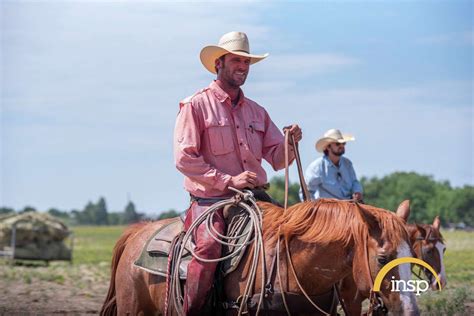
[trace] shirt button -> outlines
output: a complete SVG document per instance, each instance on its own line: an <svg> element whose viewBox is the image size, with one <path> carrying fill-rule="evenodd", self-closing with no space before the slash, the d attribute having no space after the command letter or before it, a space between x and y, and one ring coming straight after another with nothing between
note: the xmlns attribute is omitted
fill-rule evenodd
<svg viewBox="0 0 474 316"><path fill-rule="evenodd" d="M237 125L236 128L239 128L239 125Z"/></svg>
<svg viewBox="0 0 474 316"><path fill-rule="evenodd" d="M240 142L240 146L244 145L242 144L244 143Z"/></svg>
<svg viewBox="0 0 474 316"><path fill-rule="evenodd" d="M245 160L242 162L247 163L247 161Z"/></svg>

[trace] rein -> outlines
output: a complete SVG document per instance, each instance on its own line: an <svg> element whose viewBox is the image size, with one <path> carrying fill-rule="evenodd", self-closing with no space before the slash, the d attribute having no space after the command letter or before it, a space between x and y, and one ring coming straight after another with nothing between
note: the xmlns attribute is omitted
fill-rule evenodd
<svg viewBox="0 0 474 316"><path fill-rule="evenodd" d="M286 212L288 205L289 178L289 150L290 136L291 140L292 148L294 153L298 171L300 186L302 188L303 200L306 201L310 200L310 196L304 177L298 146L294 139L294 136L289 134L289 129L285 129L285 140L284 144L285 158L285 192L284 209Z"/></svg>
<svg viewBox="0 0 474 316"><path fill-rule="evenodd" d="M294 141L294 136L290 134L289 129L285 129L285 136L285 189L284 212L286 212L288 208L289 175L289 152L290 136L291 138L291 143L297 165L300 184L302 191L304 201L310 201L310 195L304 178L300 155L299 154L298 144ZM291 270L298 287L308 302L317 310L324 315L332 315L326 312L315 303L307 293L302 286L296 273L289 248L288 239L284 239L285 244L287 267L287 272L288 270L288 263L291 268ZM280 272L280 248L281 236L276 243L276 256L275 256L277 264L276 263L277 275L280 283L282 300L285 308L288 315L291 315L286 297ZM345 308L337 293L336 285L334 285L336 296L345 310ZM272 277L274 265L272 262L272 267L270 273L270 277ZM280 227L278 229L278 236L280 236ZM288 279L288 272L287 275Z"/></svg>

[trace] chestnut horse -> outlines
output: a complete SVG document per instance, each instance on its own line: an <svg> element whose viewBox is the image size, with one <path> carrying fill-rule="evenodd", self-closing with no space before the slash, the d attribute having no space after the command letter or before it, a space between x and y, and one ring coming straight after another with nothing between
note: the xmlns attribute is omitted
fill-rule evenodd
<svg viewBox="0 0 474 316"><path fill-rule="evenodd" d="M440 282L443 289L446 285L447 281L444 263L444 253L446 249L445 243L439 229L440 227L440 221L438 216L436 216L432 224L407 224L407 228L410 238L412 246L417 258L421 259L431 265L439 276ZM424 272L429 281L432 290L440 290L433 274L428 269L423 269Z"/></svg>
<svg viewBox="0 0 474 316"><path fill-rule="evenodd" d="M273 271L270 265L279 248L276 274L269 277L275 293L294 293L314 297L330 292L338 282L349 275L353 275L359 291L368 295L375 278L385 261L397 258L411 256L408 235L405 229L403 220L391 212L370 206L357 204L351 201L343 201L328 199L320 199L294 205L286 210L272 204L260 202L258 204L263 213L263 234L267 271ZM101 311L101 315L163 315L165 306L166 278L148 273L132 265L146 242L157 229L171 220L165 220L156 222L142 223L129 227L118 241L114 249L110 285L107 296ZM408 280L410 273L409 265L404 264L396 267L387 274L382 284L380 298L389 311L400 314L417 315L418 311L414 294L393 292L389 288L389 280L393 276L399 279ZM224 291L228 301L237 301L247 283L247 277L253 251L247 251L238 268L224 278ZM287 302L292 315L329 315L316 310L297 312L299 307ZM263 283L269 282L257 274L252 293L259 293ZM286 310L276 311L263 311L272 315L286 315ZM228 315L237 315L237 310L227 310ZM262 263L260 259L258 263L260 269Z"/></svg>
<svg viewBox="0 0 474 316"><path fill-rule="evenodd" d="M440 220L436 216L432 224L406 224L406 228L408 232L415 257L421 259L429 264L439 276L440 281L442 288L447 284L443 258L446 247L442 236L440 232ZM345 305L348 310L349 315L360 315L362 310L362 302L369 297L363 293L358 292L357 286L352 276L348 276L341 282L341 295ZM406 222L409 215L409 201L405 200L400 205L396 213L400 217ZM427 268L422 269L429 281L431 289L436 290L440 289L433 274Z"/></svg>

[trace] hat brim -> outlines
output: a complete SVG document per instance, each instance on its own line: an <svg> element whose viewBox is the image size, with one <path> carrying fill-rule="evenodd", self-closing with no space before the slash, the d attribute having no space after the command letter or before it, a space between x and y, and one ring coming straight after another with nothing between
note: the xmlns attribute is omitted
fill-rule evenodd
<svg viewBox="0 0 474 316"><path fill-rule="evenodd" d="M344 143L350 141L354 141L355 139L353 135L347 134L342 134L343 138L341 139L337 139L329 137L325 137L321 138L316 142L315 146L317 151L321 153L325 150L327 146L331 143L337 142L338 143Z"/></svg>
<svg viewBox="0 0 474 316"><path fill-rule="evenodd" d="M200 59L204 67L209 71L214 74L216 74L215 65L215 60L224 55L230 53L241 56L245 57L249 57L251 59L250 64L256 63L266 58L269 54L267 53L262 55L258 55L250 54L245 52L237 51L231 51L223 48L219 46L211 45L203 48L200 53Z"/></svg>

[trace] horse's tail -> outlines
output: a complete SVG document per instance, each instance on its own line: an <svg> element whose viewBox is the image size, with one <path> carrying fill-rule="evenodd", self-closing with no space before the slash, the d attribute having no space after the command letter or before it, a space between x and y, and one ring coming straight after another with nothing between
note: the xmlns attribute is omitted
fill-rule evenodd
<svg viewBox="0 0 474 316"><path fill-rule="evenodd" d="M124 250L127 244L128 238L146 224L146 222L140 222L132 225L127 228L116 243L114 248L113 253L111 265L111 275L109 287L108 292L100 312L100 316L108 316L117 315L116 293L115 282L117 267Z"/></svg>

